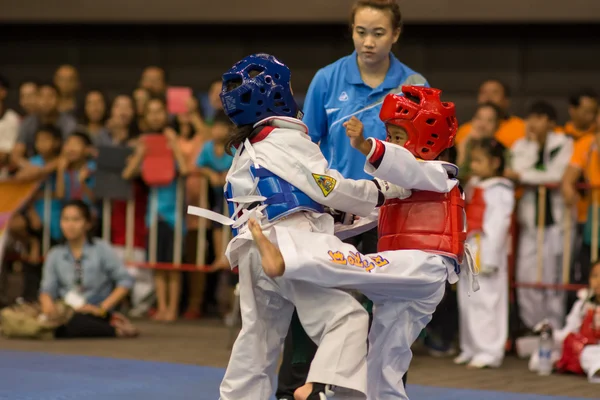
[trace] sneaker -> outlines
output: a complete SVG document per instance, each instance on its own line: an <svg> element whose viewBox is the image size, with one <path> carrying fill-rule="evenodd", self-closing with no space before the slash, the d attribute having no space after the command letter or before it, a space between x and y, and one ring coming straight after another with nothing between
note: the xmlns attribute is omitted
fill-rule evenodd
<svg viewBox="0 0 600 400"><path fill-rule="evenodd" d="M452 347L446 349L441 350L443 349L428 348L428 354L433 357L436 358L445 358L450 357L456 355L456 349Z"/></svg>

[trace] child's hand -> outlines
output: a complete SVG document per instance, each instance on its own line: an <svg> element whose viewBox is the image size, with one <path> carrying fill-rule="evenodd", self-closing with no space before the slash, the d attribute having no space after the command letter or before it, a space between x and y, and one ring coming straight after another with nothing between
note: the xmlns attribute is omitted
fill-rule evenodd
<svg viewBox="0 0 600 400"><path fill-rule="evenodd" d="M61 155L58 160L57 167L57 169L63 171L67 169L69 165L69 162L67 158L63 155Z"/></svg>
<svg viewBox="0 0 600 400"><path fill-rule="evenodd" d="M352 147L353 147L358 149L365 141L363 133L363 129L364 127L361 121L357 118L353 116L350 120L346 121L343 125L346 129L346 133L350 140Z"/></svg>
<svg viewBox="0 0 600 400"><path fill-rule="evenodd" d="M220 186L221 182L220 175L216 172L213 171L208 175L210 186L217 187L215 186Z"/></svg>
<svg viewBox="0 0 600 400"><path fill-rule="evenodd" d="M516 172L513 170L509 168L506 168L504 171L504 177L510 180L519 182L518 181L520 180L520 175Z"/></svg>
<svg viewBox="0 0 600 400"><path fill-rule="evenodd" d="M137 143L135 143L134 155L140 157L144 156L146 152L146 148L145 144L143 140L138 140Z"/></svg>
<svg viewBox="0 0 600 400"><path fill-rule="evenodd" d="M80 184L84 184L86 180L90 177L91 173L88 167L86 166L85 166L79 171L78 176L78 180Z"/></svg>
<svg viewBox="0 0 600 400"><path fill-rule="evenodd" d="M177 134L174 129L168 127L164 129L163 133L166 137L170 146L173 147L176 142L177 136Z"/></svg>

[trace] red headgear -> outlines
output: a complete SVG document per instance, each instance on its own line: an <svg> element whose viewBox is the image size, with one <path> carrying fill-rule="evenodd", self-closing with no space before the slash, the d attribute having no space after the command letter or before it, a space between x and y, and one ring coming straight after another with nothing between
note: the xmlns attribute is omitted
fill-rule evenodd
<svg viewBox="0 0 600 400"><path fill-rule="evenodd" d="M442 102L440 98L441 90L419 86L402 86L403 96L390 94L385 97L380 113L380 118L384 123L396 125L403 128L408 133L408 139L404 146L408 150L415 156L425 160L433 160L443 151L453 145L458 126L455 114L455 104L450 102Z"/></svg>

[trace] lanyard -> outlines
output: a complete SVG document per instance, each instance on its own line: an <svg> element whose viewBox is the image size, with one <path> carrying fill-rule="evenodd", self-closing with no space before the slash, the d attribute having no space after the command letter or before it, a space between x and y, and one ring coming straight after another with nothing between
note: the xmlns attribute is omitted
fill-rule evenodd
<svg viewBox="0 0 600 400"><path fill-rule="evenodd" d="M75 285L77 289L81 292L83 292L83 270L82 266L81 259L76 259L74 262L75 281Z"/></svg>

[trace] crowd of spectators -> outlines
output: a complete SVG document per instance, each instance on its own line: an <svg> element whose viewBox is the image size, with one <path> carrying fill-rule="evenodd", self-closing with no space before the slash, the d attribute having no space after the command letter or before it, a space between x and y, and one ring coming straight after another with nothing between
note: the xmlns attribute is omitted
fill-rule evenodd
<svg viewBox="0 0 600 400"><path fill-rule="evenodd" d="M69 288L58 288L61 272L53 263L62 256L70 222L63 207L76 201L86 227L93 234L109 238L117 265L111 275L114 285L127 290L114 297L104 284L94 283L89 287L88 300L98 315L125 302L132 317L148 316L158 321L173 322L179 318L198 319L207 313L225 316L230 310L236 276L229 271L224 255L225 243L221 226L208 226L209 251L202 263L210 266L210 272L188 272L128 267L130 279L119 274L126 261L126 200L111 201L110 233L102 232L102 199L94 194L97 147L112 146L132 149L122 172L122 178L132 182L135 207L133 252L128 261L143 262L148 260L151 202L157 215L156 262L172 263L176 246L181 246L183 264L196 264L199 221L177 209L177 182L182 178L185 186L185 204L199 204L200 196L206 196L210 208L223 213L223 183L232 158L225 150L225 141L232 126L222 111L219 96L220 84L217 80L199 96L200 91L185 100L184 110L171 114L165 70L155 66L146 67L134 89L109 99L99 90L81 91L94 82L80 82L76 67L62 64L49 82L25 81L14 87L0 75L0 169L3 179L43 182L51 187L52 200L49 208L42 198L42 190L22 209L13 215L8 230L10 238L4 262L3 277L16 271L8 255L12 252L19 255L23 284L9 300L5 277L1 282L2 299L7 303L17 297L29 300L44 299L47 304L69 294ZM570 283L588 283L592 242L590 190L581 189L578 184L600 185L598 96L593 90L583 89L573 94L569 101L569 121L559 125L556 109L542 99L533 103L523 119L510 113L510 88L500 80L490 79L482 83L476 96L478 104L471 121L462 124L456 139L454 162L461 167L460 179L467 183L469 176L471 143L482 138L494 138L506 148L505 176L523 186L516 212L516 225L521 234L517 247L516 268L518 280L535 281L535 257L539 250L535 237L538 226L538 185L548 185L544 220L545 240L544 266L543 283L561 284L560 258L564 250L563 240L567 226L563 222L565 210L578 210L572 228L572 261ZM517 290L523 328L530 331L541 318L550 318L558 328L564 323L565 312L575 300L574 296L553 290L523 289ZM161 134L174 156L177 175L170 184L150 190L143 177L143 162L148 150L142 138L145 134ZM435 317L426 342L435 355L452 353L453 336L438 330ZM44 224L48 224L53 248L49 254L43 254L42 235ZM19 91L19 105L9 109L5 101L9 90ZM451 308L456 312L456 302L445 300L439 309ZM183 229L181 243L175 243L175 228ZM200 193L202 177L208 180L208 192ZM105 242L94 239L102 251L108 251ZM85 207L89 208L90 222L86 221ZM179 212L184 223L176 224Z"/></svg>

